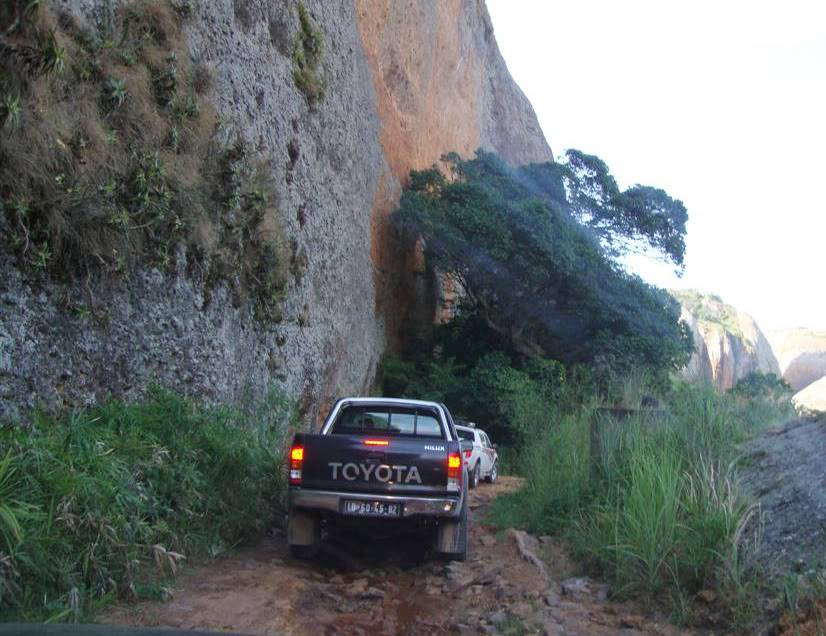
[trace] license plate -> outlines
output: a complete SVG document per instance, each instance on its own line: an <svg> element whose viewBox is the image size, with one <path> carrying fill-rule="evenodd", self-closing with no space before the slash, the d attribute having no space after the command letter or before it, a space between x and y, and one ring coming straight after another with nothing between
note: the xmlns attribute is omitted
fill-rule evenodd
<svg viewBox="0 0 826 636"><path fill-rule="evenodd" d="M401 509L399 503L389 503L374 501L344 501L343 506L343 512L349 515L379 517L396 517L400 516Z"/></svg>

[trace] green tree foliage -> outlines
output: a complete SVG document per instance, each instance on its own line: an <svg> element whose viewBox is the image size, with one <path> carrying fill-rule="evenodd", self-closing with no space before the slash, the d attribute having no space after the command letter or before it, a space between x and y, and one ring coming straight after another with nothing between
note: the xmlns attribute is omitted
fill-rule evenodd
<svg viewBox="0 0 826 636"><path fill-rule="evenodd" d="M539 168L540 176L543 169L551 179L557 173L569 190L568 199L574 216L582 223L596 232L609 252L616 255L638 246L648 247L678 267L682 267L685 248L684 239L688 217L686 209L681 201L673 199L663 190L647 186L636 185L621 192L605 163L597 157L577 150L568 150L565 164L545 164Z"/></svg>
<svg viewBox="0 0 826 636"><path fill-rule="evenodd" d="M446 403L456 417L476 422L492 435L497 443L518 448L539 430L547 426L557 413L574 408L592 395L594 390L591 374L585 366L575 366L567 369L558 361L536 356L525 356L518 352L507 338L489 326L482 316L470 307L464 308L452 322L436 328L430 339L411 343L404 359L388 355L383 361L383 390L386 395L433 400Z"/></svg>
<svg viewBox="0 0 826 636"><path fill-rule="evenodd" d="M628 273L612 258L621 245L643 240L677 265L682 262L685 209L660 190L638 187L620 193L602 161L577 152L569 153L569 163L532 165L512 170L493 154L479 151L473 160L463 160L454 154L444 156L449 175L435 167L413 173L394 218L405 234L424 237L429 261L462 276L476 312L517 351L557 359L567 364L584 363L618 372L633 367L650 367L662 373L686 363L692 344L688 328L679 321L679 306L667 293Z"/></svg>
<svg viewBox="0 0 826 636"><path fill-rule="evenodd" d="M728 391L735 396L753 400L761 398L777 402L789 397L793 392L789 384L782 378L773 373L764 373L757 371L750 373L738 381L735 387Z"/></svg>

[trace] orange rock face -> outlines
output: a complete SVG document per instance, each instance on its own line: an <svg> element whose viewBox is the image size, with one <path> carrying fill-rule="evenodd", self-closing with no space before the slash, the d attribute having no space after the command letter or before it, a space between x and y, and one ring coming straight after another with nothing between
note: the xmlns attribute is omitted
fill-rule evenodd
<svg viewBox="0 0 826 636"><path fill-rule="evenodd" d="M468 158L480 147L494 151L513 164L552 161L552 153L540 129L532 107L511 78L499 52L485 4L477 0L445 0L421 2L402 2L398 0L356 0L358 29L371 72L380 122L380 142L388 166L375 197L372 218L372 253L377 294L376 313L386 321L389 348L398 348L401 327L412 318L414 305L424 300L416 297L416 289L422 287L416 279L416 255L410 255L395 234L389 219L411 170L431 167L445 152L456 152Z"/></svg>
<svg viewBox="0 0 826 636"><path fill-rule="evenodd" d="M372 72L381 123L381 143L391 171L403 182L410 170L428 167L445 152L451 150L467 156L480 146L479 105L482 60L462 44L458 28L465 4L462 0L404 3L391 0L356 0L359 31Z"/></svg>

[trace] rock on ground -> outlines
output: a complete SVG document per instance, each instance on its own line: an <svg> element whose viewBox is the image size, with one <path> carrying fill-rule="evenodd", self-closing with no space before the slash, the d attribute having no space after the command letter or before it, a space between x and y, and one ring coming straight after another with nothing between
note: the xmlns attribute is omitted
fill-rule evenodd
<svg viewBox="0 0 826 636"><path fill-rule="evenodd" d="M762 517L761 542L757 550L757 562L774 574L783 575L799 563L813 564L826 558L826 420L796 420L765 432L744 446L745 466L742 479L747 491L759 501Z"/></svg>

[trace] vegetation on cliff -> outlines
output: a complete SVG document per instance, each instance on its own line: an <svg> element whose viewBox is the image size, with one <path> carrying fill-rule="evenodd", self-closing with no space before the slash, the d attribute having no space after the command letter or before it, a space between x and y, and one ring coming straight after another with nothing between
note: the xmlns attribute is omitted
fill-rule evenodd
<svg viewBox="0 0 826 636"><path fill-rule="evenodd" d="M671 290L670 292L681 304L690 313L698 320L708 324L716 326L739 337L743 338L738 312L736 308L724 302L721 297L715 294L704 294L698 291L685 289L687 290Z"/></svg>
<svg viewBox="0 0 826 636"><path fill-rule="evenodd" d="M306 9L303 3L299 3L297 8L299 20L299 29L293 49L294 70L293 75L296 86L305 96L309 105L313 107L324 97L325 87L325 80L320 67L324 51L324 45L322 36Z"/></svg>
<svg viewBox="0 0 826 636"><path fill-rule="evenodd" d="M412 236L424 236L428 261L460 276L475 311L523 351L531 350L567 364L584 363L617 372L641 365L663 373L685 365L691 350L691 335L679 319L679 305L664 291L653 287L626 271L611 257L639 246L654 250L679 267L683 257L686 213L683 206L658 189L638 187L620 193L602 161L573 151L567 164L540 164L511 169L493 155L479 150L475 159L463 160L454 154L445 157L448 175L436 168L413 172L394 218L400 227Z"/></svg>
<svg viewBox="0 0 826 636"><path fill-rule="evenodd" d="M144 402L129 404L114 400L88 410L60 416L37 415L31 428L8 425L0 429L0 607L0 620L19 619L77 620L110 599L165 598L167 579L184 559L216 555L243 540L254 538L270 527L279 510L286 479L280 454L288 429L296 424L294 407L277 392L243 409L205 408L164 390L154 389Z"/></svg>
<svg viewBox="0 0 826 636"><path fill-rule="evenodd" d="M121 5L112 20L98 29L85 28L69 12L56 14L41 2L6 1L0 10L0 121L4 141L0 145L0 216L4 224L4 248L13 252L23 267L61 277L101 270L111 274L127 273L136 263L170 268L178 245L187 246L190 259L203 262L208 269L207 281L234 280L241 290L253 296L265 314L277 316L277 306L285 290L287 274L286 248L268 168L244 142L227 140L226 122L216 115L207 97L212 81L210 69L192 60L182 23L190 11L188 3L133 1Z"/></svg>

